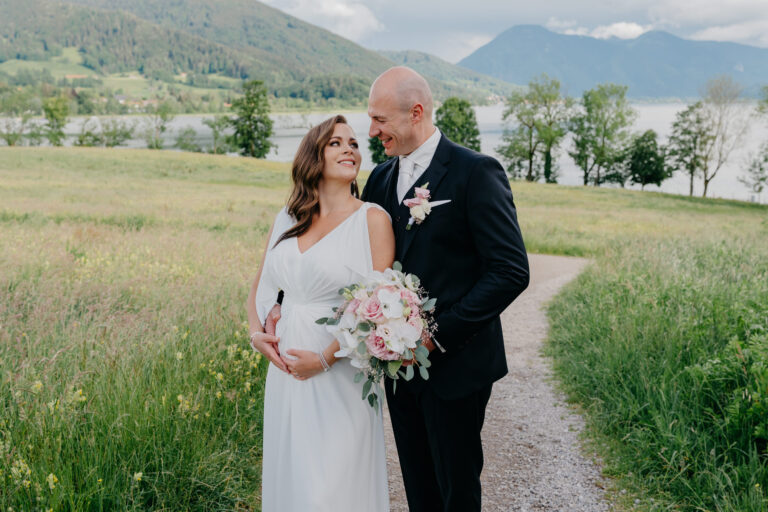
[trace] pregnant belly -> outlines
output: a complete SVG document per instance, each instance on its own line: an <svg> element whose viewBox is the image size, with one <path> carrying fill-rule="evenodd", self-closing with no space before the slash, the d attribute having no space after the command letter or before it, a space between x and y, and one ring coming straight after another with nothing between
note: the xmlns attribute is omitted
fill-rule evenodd
<svg viewBox="0 0 768 512"><path fill-rule="evenodd" d="M281 308L281 316L276 328L276 334L280 339L279 348L283 355L288 349L308 350L316 352L323 350L334 340L334 336L328 332L325 325L320 325L315 322L318 318L332 315L332 305L324 304L295 304L284 302Z"/></svg>

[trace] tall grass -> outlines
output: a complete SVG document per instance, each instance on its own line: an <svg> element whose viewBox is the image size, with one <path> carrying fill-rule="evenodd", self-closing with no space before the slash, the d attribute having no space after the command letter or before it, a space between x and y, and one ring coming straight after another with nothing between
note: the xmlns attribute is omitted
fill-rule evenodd
<svg viewBox="0 0 768 512"><path fill-rule="evenodd" d="M768 507L765 489L768 484L768 260L766 237L754 241L735 236L718 240L669 237L661 239L616 242L596 259L596 263L554 301L550 309L552 327L548 352L554 356L556 370L571 398L584 407L591 427L607 445L608 472L626 477L653 499L643 502L646 509L741 511L765 511Z"/></svg>
<svg viewBox="0 0 768 512"><path fill-rule="evenodd" d="M247 343L244 304L273 216L287 198L288 165L248 159L166 152L69 148L1 148L0 161L0 510L259 510L261 422L265 361L252 355ZM551 351L571 397L585 407L593 432L609 442L608 469L618 475L634 474L638 488L651 489L658 506L691 510L765 510L765 485L766 328L768 208L730 201L705 200L639 192L512 183L522 227L529 251L592 256L595 264L553 304Z"/></svg>

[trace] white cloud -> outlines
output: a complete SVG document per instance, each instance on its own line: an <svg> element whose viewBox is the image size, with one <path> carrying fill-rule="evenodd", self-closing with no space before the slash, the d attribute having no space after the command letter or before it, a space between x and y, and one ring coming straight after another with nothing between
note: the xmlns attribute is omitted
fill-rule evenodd
<svg viewBox="0 0 768 512"><path fill-rule="evenodd" d="M599 26L592 30L591 33L592 37L600 39L606 39L612 37L623 39L633 39L648 31L653 27L649 26L642 26L633 22L618 22L610 25Z"/></svg>
<svg viewBox="0 0 768 512"><path fill-rule="evenodd" d="M550 30L568 35L573 35L588 36L600 39L607 39L613 37L624 39L633 39L652 29L652 25L643 26L633 22L618 22L607 25L600 25L592 29L583 26L579 26L575 21L569 20L562 20L555 18L549 18L545 26Z"/></svg>
<svg viewBox="0 0 768 512"><path fill-rule="evenodd" d="M360 2L352 0L295 0L288 2L281 0L269 0L265 2L291 15L308 22L317 25L348 39L358 42L364 37L384 29L383 25L369 8Z"/></svg>
<svg viewBox="0 0 768 512"><path fill-rule="evenodd" d="M726 25L713 26L697 31L690 36L690 39L716 41L729 41L761 46L768 47L768 19L761 19Z"/></svg>

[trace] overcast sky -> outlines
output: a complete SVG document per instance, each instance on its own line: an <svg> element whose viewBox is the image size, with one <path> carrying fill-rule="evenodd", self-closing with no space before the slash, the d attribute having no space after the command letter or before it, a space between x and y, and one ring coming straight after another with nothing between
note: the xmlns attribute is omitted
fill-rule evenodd
<svg viewBox="0 0 768 512"><path fill-rule="evenodd" d="M457 62L511 26L522 24L542 25L556 32L606 37L634 38L648 30L664 30L684 38L735 42L768 48L768 0L580 0L477 0L458 2L446 0L263 0L267 4L375 50L420 50L439 56L450 62Z"/></svg>

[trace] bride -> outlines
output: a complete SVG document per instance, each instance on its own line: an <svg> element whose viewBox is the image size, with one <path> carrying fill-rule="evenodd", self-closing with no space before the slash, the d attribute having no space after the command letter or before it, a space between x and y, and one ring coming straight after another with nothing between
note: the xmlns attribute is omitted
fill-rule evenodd
<svg viewBox="0 0 768 512"><path fill-rule="evenodd" d="M262 511L266 512L377 512L389 510L385 452L381 414L361 399L361 387L352 380L356 371L347 360L334 358L340 344L315 319L332 314L331 308L343 301L337 290L359 280L373 270L383 270L393 264L395 243L389 215L377 205L359 201L356 180L361 161L357 140L343 116L337 115L312 128L303 138L292 165L293 189L285 208L278 213L268 237L269 241L247 302L252 347L269 359L264 408L262 488ZM262 323L281 289L285 293L275 337L265 334Z"/></svg>

